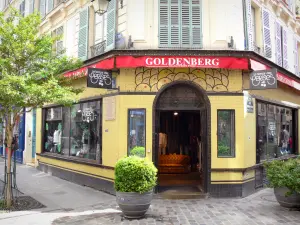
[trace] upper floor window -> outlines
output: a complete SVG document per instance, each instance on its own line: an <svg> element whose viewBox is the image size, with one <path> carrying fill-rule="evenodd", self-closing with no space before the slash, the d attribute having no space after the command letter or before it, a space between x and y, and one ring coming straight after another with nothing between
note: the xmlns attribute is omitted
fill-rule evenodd
<svg viewBox="0 0 300 225"><path fill-rule="evenodd" d="M159 0L159 47L164 48L201 48L202 46L202 0Z"/></svg>
<svg viewBox="0 0 300 225"><path fill-rule="evenodd" d="M24 0L20 3L19 8L19 9L21 16L23 16L24 18L25 14L25 0Z"/></svg>
<svg viewBox="0 0 300 225"><path fill-rule="evenodd" d="M54 6L54 0L40 0L40 8L39 6L41 15L43 17L51 11L52 11L52 10Z"/></svg>
<svg viewBox="0 0 300 225"><path fill-rule="evenodd" d="M62 37L64 32L64 28L65 27L61 26L59 27L53 31L52 32L52 36L57 38L54 44L53 48L56 54L58 55L62 54L63 50L64 50L63 41Z"/></svg>
<svg viewBox="0 0 300 225"><path fill-rule="evenodd" d="M93 57L101 54L105 52L106 47L107 33L107 13L105 13L102 15L95 13L95 39L94 44L91 48L91 56Z"/></svg>

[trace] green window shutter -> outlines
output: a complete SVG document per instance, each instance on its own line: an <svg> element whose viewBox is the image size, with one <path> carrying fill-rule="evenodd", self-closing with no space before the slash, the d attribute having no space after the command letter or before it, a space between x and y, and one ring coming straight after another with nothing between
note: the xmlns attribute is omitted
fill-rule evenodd
<svg viewBox="0 0 300 225"><path fill-rule="evenodd" d="M45 9L46 4L46 0L40 0L40 6L39 6L42 19L44 17L45 17L46 12Z"/></svg>
<svg viewBox="0 0 300 225"><path fill-rule="evenodd" d="M191 33L191 23L190 4L190 0L182 0L181 5L181 47L185 48L189 48L191 44L192 40Z"/></svg>
<svg viewBox="0 0 300 225"><path fill-rule="evenodd" d="M159 47L165 48L163 47L169 47L169 29L170 25L169 10L170 6L169 5L169 0L159 0Z"/></svg>
<svg viewBox="0 0 300 225"><path fill-rule="evenodd" d="M88 46L88 27L89 19L88 8L84 8L80 13L79 28L78 51L78 58L80 58L82 60L86 60L88 56L88 50L87 52Z"/></svg>
<svg viewBox="0 0 300 225"><path fill-rule="evenodd" d="M109 3L107 10L107 34L106 47L105 51L107 51L111 50L115 48L115 44L116 28L116 0L111 0Z"/></svg>
<svg viewBox="0 0 300 225"><path fill-rule="evenodd" d="M201 1L203 0L191 0L191 14L190 12L191 18L191 35L190 35L192 40L191 41L191 47L194 48L201 48L202 46L202 7Z"/></svg>

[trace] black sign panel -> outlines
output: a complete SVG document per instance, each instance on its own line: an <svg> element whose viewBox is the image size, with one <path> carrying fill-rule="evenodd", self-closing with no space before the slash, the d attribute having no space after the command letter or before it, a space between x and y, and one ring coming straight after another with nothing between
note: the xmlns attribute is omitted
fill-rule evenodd
<svg viewBox="0 0 300 225"><path fill-rule="evenodd" d="M275 69L270 69L272 70L267 70L253 71L250 75L250 89L262 90L265 89L276 89L277 87L277 70Z"/></svg>
<svg viewBox="0 0 300 225"><path fill-rule="evenodd" d="M112 89L112 72L108 70L104 70L95 68L88 68L87 85L87 87L95 88Z"/></svg>

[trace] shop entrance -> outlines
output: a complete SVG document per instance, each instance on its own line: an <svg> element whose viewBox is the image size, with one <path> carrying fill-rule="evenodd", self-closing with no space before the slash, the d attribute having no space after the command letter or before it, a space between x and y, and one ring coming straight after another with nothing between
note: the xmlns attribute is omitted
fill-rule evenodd
<svg viewBox="0 0 300 225"><path fill-rule="evenodd" d="M169 190L181 190L195 192L207 192L208 171L207 148L208 138L207 123L208 125L207 106L208 98L203 90L193 83L184 81L178 81L173 84L165 85L157 97L154 104L155 112L155 145L154 160L158 170L158 181L157 192L163 192Z"/></svg>

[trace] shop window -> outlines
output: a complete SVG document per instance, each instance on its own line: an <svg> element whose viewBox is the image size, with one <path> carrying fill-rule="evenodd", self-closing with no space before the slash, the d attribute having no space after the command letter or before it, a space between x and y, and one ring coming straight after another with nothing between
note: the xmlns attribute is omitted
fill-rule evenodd
<svg viewBox="0 0 300 225"><path fill-rule="evenodd" d="M95 160L97 159L97 152L100 152L99 133L100 135L100 102L99 101L95 102L88 102L74 105L71 110L71 144L70 155L73 156Z"/></svg>
<svg viewBox="0 0 300 225"><path fill-rule="evenodd" d="M217 135L218 140L217 141L218 153L218 157L235 157L235 111L233 110L218 110L217 115L218 126Z"/></svg>
<svg viewBox="0 0 300 225"><path fill-rule="evenodd" d="M103 162L101 158L102 154L101 150L102 126L102 101L91 101L73 105L71 108L67 107L59 107L46 109L45 116L44 147L44 151L54 153L61 154L66 156L77 157L95 161L99 163Z"/></svg>
<svg viewBox="0 0 300 225"><path fill-rule="evenodd" d="M145 149L145 130L146 110L144 109L129 109L128 114L128 155L136 155L141 157L145 157L146 152Z"/></svg>
<svg viewBox="0 0 300 225"><path fill-rule="evenodd" d="M277 106L272 104L262 103L258 103L257 108L258 112L257 113L257 164L265 160L279 157L287 154L291 154L295 152L293 146L294 141L293 138L293 130L294 126L293 123L292 110L288 108Z"/></svg>
<svg viewBox="0 0 300 225"><path fill-rule="evenodd" d="M46 152L58 153L60 154L62 153L61 148L61 144L62 124L62 107L59 107L55 108L51 108L46 110L45 134L45 141L44 148Z"/></svg>

